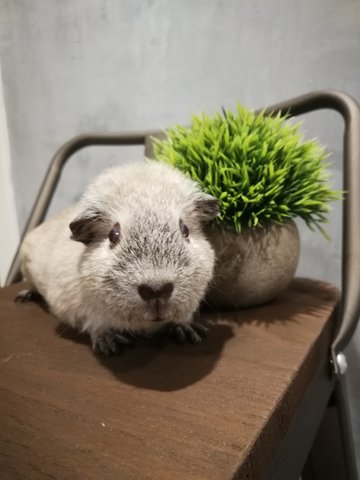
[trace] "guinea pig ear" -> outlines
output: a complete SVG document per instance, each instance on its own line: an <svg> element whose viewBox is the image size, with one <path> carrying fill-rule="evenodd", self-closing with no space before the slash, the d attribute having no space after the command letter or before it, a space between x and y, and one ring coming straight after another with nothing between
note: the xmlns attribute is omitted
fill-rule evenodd
<svg viewBox="0 0 360 480"><path fill-rule="evenodd" d="M99 212L84 212L84 213L75 218L70 224L69 227L72 234L71 238L76 241L86 244L106 238L108 233L107 224L103 215Z"/></svg>
<svg viewBox="0 0 360 480"><path fill-rule="evenodd" d="M215 218L219 214L220 210L219 202L217 198L211 195L205 193L201 193L195 200L195 213L201 221L207 222Z"/></svg>

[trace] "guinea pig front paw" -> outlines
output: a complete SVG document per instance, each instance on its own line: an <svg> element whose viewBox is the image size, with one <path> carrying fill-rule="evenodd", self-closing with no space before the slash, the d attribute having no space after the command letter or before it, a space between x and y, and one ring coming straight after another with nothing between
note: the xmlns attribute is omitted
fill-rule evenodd
<svg viewBox="0 0 360 480"><path fill-rule="evenodd" d="M122 353L126 347L133 347L134 343L132 339L126 334L118 331L114 329L109 329L99 334L94 338L93 343L93 349L95 353L109 356Z"/></svg>
<svg viewBox="0 0 360 480"><path fill-rule="evenodd" d="M189 323L178 324L174 323L169 324L168 329L168 335L171 339L177 343L182 344L188 342L194 344L200 343L204 337L206 337L208 330L206 327L197 322L193 322Z"/></svg>
<svg viewBox="0 0 360 480"><path fill-rule="evenodd" d="M35 302L44 302L45 304L45 300L41 294L36 290L30 290L24 289L26 290L22 290L16 295L15 300L16 303L25 303L34 301Z"/></svg>

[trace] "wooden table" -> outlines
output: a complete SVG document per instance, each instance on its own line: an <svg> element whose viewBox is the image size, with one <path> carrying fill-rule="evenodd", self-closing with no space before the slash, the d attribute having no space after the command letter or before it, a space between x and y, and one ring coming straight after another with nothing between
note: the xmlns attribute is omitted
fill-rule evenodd
<svg viewBox="0 0 360 480"><path fill-rule="evenodd" d="M113 480L183 480L264 479L279 461L281 451L316 375L327 356L333 328L332 314L338 299L338 292L333 286L312 280L296 279L288 290L276 301L261 307L226 313L204 312L201 319L210 326L209 336L202 344L181 346L165 342L160 345L138 345L121 356L107 359L93 355L86 338L62 328L56 328L56 321L36 304L14 305L15 294L24 286L17 284L0 291L0 419L0 468L2 480L46 479Z"/></svg>

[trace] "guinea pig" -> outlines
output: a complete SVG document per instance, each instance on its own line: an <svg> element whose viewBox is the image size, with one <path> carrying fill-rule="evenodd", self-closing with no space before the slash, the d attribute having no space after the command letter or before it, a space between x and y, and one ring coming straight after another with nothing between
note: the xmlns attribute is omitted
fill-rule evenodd
<svg viewBox="0 0 360 480"><path fill-rule="evenodd" d="M27 234L20 249L21 269L24 278L31 283L31 290L19 293L18 300L27 301L35 295L43 297L51 313L62 322L89 334L95 352L106 354L119 353L139 335L165 331L181 341L200 342L206 329L192 319L214 273L214 252L203 232L203 224L215 218L219 211L217 199L203 192L195 182L169 165L147 160L109 169L91 183L78 203L43 223Z"/></svg>

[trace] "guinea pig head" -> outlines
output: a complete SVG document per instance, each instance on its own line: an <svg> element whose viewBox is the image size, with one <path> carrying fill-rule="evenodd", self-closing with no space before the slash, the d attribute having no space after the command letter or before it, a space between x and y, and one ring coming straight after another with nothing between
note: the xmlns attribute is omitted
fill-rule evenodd
<svg viewBox="0 0 360 480"><path fill-rule="evenodd" d="M196 192L181 201L165 201L161 198L157 201L147 198L140 199L135 207L125 203L108 213L93 210L85 211L70 224L73 240L86 244L80 267L86 289L103 303L105 309L110 312L113 318L118 318L122 326L131 330L157 328L165 322L188 322L197 308L213 275L214 261L214 252L203 232L203 224L214 218L219 212L218 202L215 198L200 191Z"/></svg>

